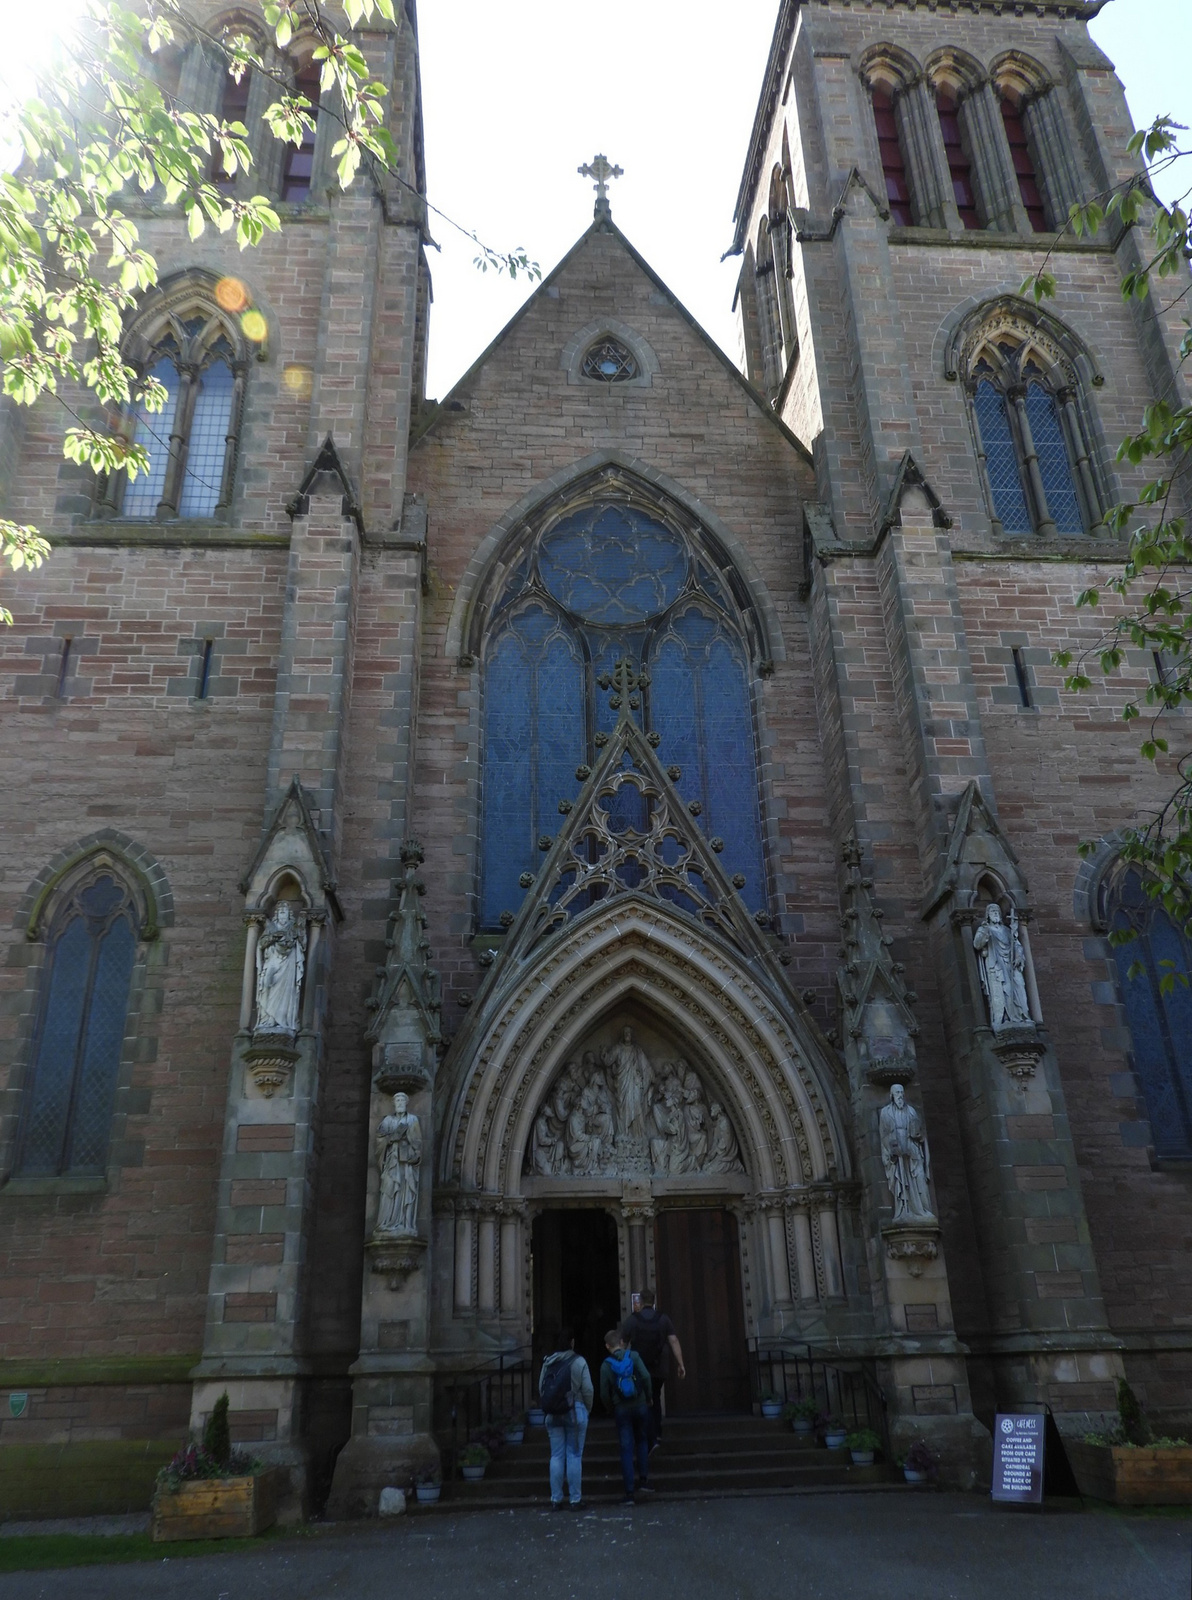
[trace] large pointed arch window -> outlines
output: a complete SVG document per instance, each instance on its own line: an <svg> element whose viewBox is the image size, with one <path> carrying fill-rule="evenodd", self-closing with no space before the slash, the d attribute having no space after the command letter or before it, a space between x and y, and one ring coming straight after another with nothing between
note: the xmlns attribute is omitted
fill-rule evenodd
<svg viewBox="0 0 1192 1600"><path fill-rule="evenodd" d="M958 363L969 400L978 456L982 467L994 531L1000 535L1081 535L1101 526L1106 501L1095 464L1087 399L1075 362L1055 337L1015 313L994 312L964 339Z"/></svg>
<svg viewBox="0 0 1192 1600"><path fill-rule="evenodd" d="M1113 948L1130 1037L1134 1069L1142 1086L1157 1156L1192 1161L1192 943L1171 921L1159 901L1148 896L1138 872L1126 870L1108 884L1102 911L1110 932L1132 932L1135 937Z"/></svg>
<svg viewBox="0 0 1192 1600"><path fill-rule="evenodd" d="M21 1177L100 1176L105 1171L114 1099L123 1046L140 920L129 888L105 865L84 873L63 896L47 930L47 961L42 976L31 1069L18 1136L17 1173Z"/></svg>
<svg viewBox="0 0 1192 1600"><path fill-rule="evenodd" d="M709 837L723 842L721 860L729 875L744 875L743 899L755 911L767 903L756 751L745 630L727 581L685 533L656 516L622 501L597 500L552 519L528 542L497 597L482 650L485 717L480 925L494 929L522 903L522 875L535 872L561 821L559 806L577 792L576 767L594 761L617 719L596 680L625 656L648 669L649 682L640 711L647 731L659 734L659 754L683 771L679 790Z"/></svg>

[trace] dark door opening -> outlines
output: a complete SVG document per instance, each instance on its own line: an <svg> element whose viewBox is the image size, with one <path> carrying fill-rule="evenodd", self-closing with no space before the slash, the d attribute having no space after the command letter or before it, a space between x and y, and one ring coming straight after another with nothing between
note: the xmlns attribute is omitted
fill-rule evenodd
<svg viewBox="0 0 1192 1600"><path fill-rule="evenodd" d="M621 1322L617 1230L613 1216L599 1209L567 1209L542 1212L534 1219L532 1231L533 1288L533 1355L535 1380L543 1357L558 1348L559 1329L568 1326L574 1329L576 1349L588 1362L599 1406L599 1369L605 1353L604 1335Z"/></svg>
<svg viewBox="0 0 1192 1600"><path fill-rule="evenodd" d="M739 1262L738 1224L731 1212L719 1209L663 1210L657 1214L655 1238L659 1309L670 1316L682 1346L687 1376L683 1381L669 1376L665 1388L667 1414L746 1411L750 1409L749 1372Z"/></svg>

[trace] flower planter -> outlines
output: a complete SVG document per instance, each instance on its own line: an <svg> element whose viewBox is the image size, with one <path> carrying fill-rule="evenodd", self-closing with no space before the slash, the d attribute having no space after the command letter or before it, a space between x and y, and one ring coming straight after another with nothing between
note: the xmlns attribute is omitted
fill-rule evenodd
<svg viewBox="0 0 1192 1600"><path fill-rule="evenodd" d="M152 1507L152 1536L155 1541L215 1539L254 1536L275 1524L283 1479L283 1469L271 1468L251 1475L214 1479L183 1481L175 1491L160 1487L155 1494Z"/></svg>
<svg viewBox="0 0 1192 1600"><path fill-rule="evenodd" d="M416 1499L419 1504L433 1504L439 1501L441 1493L441 1483L415 1484Z"/></svg>
<svg viewBox="0 0 1192 1600"><path fill-rule="evenodd" d="M810 1418L801 1418L797 1417L792 1420L792 1431L797 1435L806 1437L811 1435L814 1430L814 1420Z"/></svg>
<svg viewBox="0 0 1192 1600"><path fill-rule="evenodd" d="M851 1450L850 1455L853 1466L868 1467L874 1465L875 1455L874 1450Z"/></svg>
<svg viewBox="0 0 1192 1600"><path fill-rule="evenodd" d="M782 1409L782 1403L778 1401L761 1401L761 1413L763 1418L773 1420L780 1417Z"/></svg>
<svg viewBox="0 0 1192 1600"><path fill-rule="evenodd" d="M537 1427L545 1426L545 1413L539 1408L532 1408L528 1414L528 1419L530 1426Z"/></svg>
<svg viewBox="0 0 1192 1600"><path fill-rule="evenodd" d="M486 1469L486 1465L463 1465L461 1468L463 1478L467 1481L480 1481L484 1477Z"/></svg>
<svg viewBox="0 0 1192 1600"><path fill-rule="evenodd" d="M903 1469L905 1480L908 1484L921 1484L928 1482L928 1474L923 1471L919 1471L905 1466Z"/></svg>
<svg viewBox="0 0 1192 1600"><path fill-rule="evenodd" d="M844 1447L847 1432L843 1429L839 1430L826 1430L824 1436L824 1443L826 1448L830 1450L836 1450Z"/></svg>
<svg viewBox="0 0 1192 1600"><path fill-rule="evenodd" d="M1065 1448L1081 1494L1121 1505L1155 1505L1192 1504L1192 1446L1142 1447L1100 1445L1066 1440Z"/></svg>
<svg viewBox="0 0 1192 1600"><path fill-rule="evenodd" d="M520 1426L516 1428L510 1428L505 1430L505 1439L507 1444L517 1445L523 1443L524 1439L524 1427Z"/></svg>

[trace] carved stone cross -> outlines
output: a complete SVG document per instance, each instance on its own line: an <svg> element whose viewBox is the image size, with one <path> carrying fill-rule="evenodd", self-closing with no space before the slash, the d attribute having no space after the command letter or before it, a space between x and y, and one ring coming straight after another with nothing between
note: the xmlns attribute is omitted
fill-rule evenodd
<svg viewBox="0 0 1192 1600"><path fill-rule="evenodd" d="M608 181L623 176L623 170L618 166L610 164L604 154L597 154L591 163L576 168L579 175L596 179L594 186L598 202L608 202Z"/></svg>
<svg viewBox="0 0 1192 1600"><path fill-rule="evenodd" d="M609 700L610 708L619 712L619 720L629 720L629 712L640 707L640 690L649 684L648 674L636 672L632 661L628 657L615 662L611 675L607 670L596 680L603 690L615 689Z"/></svg>

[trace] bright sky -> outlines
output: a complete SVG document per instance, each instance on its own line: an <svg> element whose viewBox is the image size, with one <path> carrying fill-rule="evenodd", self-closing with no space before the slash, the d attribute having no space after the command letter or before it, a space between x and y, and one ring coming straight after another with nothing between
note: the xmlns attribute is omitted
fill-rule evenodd
<svg viewBox="0 0 1192 1600"><path fill-rule="evenodd" d="M601 151L626 171L612 187L613 215L624 232L714 338L736 358L731 301L739 263L719 259L730 242L733 207L779 0L602 0L598 7L545 0L420 0L419 17L430 200L500 251L522 245L548 272L592 220L592 188L575 170ZM1192 124L1192 0L1111 0L1091 30L1119 70L1138 126L1165 112ZM476 272L474 246L441 218L431 219L441 252L430 252L434 285L428 393L441 398L516 310L533 286ZM0 106L20 64L44 49L48 25L77 11L80 0L0 0L6 51L0 67Z"/></svg>

